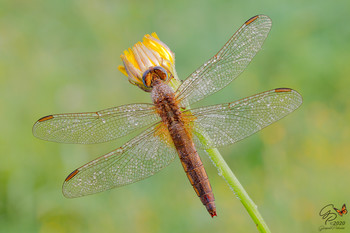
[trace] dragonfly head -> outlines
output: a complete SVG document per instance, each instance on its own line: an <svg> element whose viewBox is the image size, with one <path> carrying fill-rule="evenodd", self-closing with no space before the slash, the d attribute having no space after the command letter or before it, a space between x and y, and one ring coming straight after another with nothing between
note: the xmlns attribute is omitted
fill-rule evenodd
<svg viewBox="0 0 350 233"><path fill-rule="evenodd" d="M150 67L146 72L145 71L142 77L142 81L145 87L148 88L152 88L156 80L160 80L166 83L171 79L172 74L164 68L160 66Z"/></svg>

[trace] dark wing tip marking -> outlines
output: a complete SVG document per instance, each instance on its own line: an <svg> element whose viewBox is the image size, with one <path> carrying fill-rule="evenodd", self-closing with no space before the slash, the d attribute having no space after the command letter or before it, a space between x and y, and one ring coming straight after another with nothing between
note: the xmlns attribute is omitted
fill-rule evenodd
<svg viewBox="0 0 350 233"><path fill-rule="evenodd" d="M278 88L274 90L276 91L274 92L290 92L293 90L289 88Z"/></svg>
<svg viewBox="0 0 350 233"><path fill-rule="evenodd" d="M76 170L75 170L71 173L69 174L65 180L65 182L69 181L71 179L79 172L77 168Z"/></svg>
<svg viewBox="0 0 350 233"><path fill-rule="evenodd" d="M259 18L259 15L255 15L257 16L254 16L249 19L245 22L245 25L248 25L254 21L258 18Z"/></svg>
<svg viewBox="0 0 350 233"><path fill-rule="evenodd" d="M49 120L53 118L53 115L47 115L49 116L45 116L39 119L38 122L41 122Z"/></svg>

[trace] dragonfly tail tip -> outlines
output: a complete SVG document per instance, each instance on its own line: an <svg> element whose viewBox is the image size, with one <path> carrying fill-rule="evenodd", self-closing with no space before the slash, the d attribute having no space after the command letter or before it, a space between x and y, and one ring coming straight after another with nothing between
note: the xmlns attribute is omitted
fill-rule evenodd
<svg viewBox="0 0 350 233"><path fill-rule="evenodd" d="M214 216L218 216L217 215L216 211L212 211L214 212L210 212L211 217L213 218Z"/></svg>

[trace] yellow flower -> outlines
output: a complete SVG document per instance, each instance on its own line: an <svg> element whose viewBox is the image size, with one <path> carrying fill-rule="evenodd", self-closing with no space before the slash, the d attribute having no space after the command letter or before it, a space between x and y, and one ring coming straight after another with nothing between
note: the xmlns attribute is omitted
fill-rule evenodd
<svg viewBox="0 0 350 233"><path fill-rule="evenodd" d="M126 50L124 52L121 56L124 66L119 66L118 69L129 78L129 82L139 87L143 90L148 92L152 89L145 86L142 80L143 74L150 68L155 66L159 66L163 67L166 71L170 72L169 77L171 77L171 80L169 80L169 85L174 89L175 86L178 86L179 81L175 69L175 55L169 48L166 44L160 41L156 33L152 33L151 35L146 34L143 38L143 42L136 43L133 47Z"/></svg>

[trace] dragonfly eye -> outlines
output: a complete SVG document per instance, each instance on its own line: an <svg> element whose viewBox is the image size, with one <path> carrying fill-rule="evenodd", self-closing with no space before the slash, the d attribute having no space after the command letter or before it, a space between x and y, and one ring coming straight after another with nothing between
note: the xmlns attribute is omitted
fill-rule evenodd
<svg viewBox="0 0 350 233"><path fill-rule="evenodd" d="M168 81L169 77L169 72L168 74L167 70L162 67L158 66L157 66L149 68L146 72L144 72L142 79L144 85L149 88L153 86L153 80L156 79L160 79L165 82Z"/></svg>

